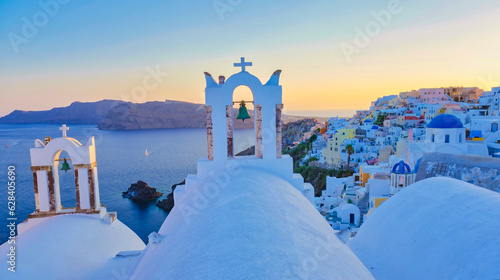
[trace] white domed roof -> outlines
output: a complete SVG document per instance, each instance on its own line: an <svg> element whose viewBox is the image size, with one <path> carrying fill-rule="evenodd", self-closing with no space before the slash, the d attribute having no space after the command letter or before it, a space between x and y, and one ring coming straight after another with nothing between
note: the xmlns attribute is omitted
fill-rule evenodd
<svg viewBox="0 0 500 280"><path fill-rule="evenodd" d="M371 271L377 279L496 279L500 277L500 239L498 235L500 231L500 194L462 181L444 177L438 177L420 181L404 189L388 200L374 211L360 228L357 234L348 244L355 253Z"/></svg>
<svg viewBox="0 0 500 280"><path fill-rule="evenodd" d="M344 204L340 206L339 205L339 209L344 210L350 210L359 211L359 209L356 205L349 203L345 203L347 204Z"/></svg>
<svg viewBox="0 0 500 280"><path fill-rule="evenodd" d="M123 268L117 269L116 265L111 260L118 253L122 251L144 250L145 245L137 235L120 221L116 220L111 224L101 221L98 217L81 214L55 216L21 233L16 239L16 272L12 273L5 268L0 270L0 279L113 279L113 274L120 275ZM11 245L5 242L0 248L1 263L6 263L8 250ZM123 265L131 266L124 261Z"/></svg>
<svg viewBox="0 0 500 280"><path fill-rule="evenodd" d="M163 237L160 243L149 244L142 259L132 277L139 279L268 279L373 279L370 273L348 247L337 238L329 225L310 202L288 182L266 171L240 167L238 171L226 177L217 172L214 177L225 178L221 181L231 180L227 185L207 179L187 189L181 201L176 203L159 232Z"/></svg>

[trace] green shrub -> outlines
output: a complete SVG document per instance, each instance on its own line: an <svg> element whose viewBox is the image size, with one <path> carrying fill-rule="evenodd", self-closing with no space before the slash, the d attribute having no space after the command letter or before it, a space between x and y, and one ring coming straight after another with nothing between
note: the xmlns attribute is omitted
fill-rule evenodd
<svg viewBox="0 0 500 280"><path fill-rule="evenodd" d="M304 165L299 167L294 168L294 173L298 173L301 174L305 182L312 184L315 190L315 195L319 196L321 193L321 191L326 189L326 176L334 176L338 178L351 176L354 172L351 170L345 170L327 169L321 168L314 166L308 166Z"/></svg>
<svg viewBox="0 0 500 280"><path fill-rule="evenodd" d="M313 156L314 157L310 157L306 162L306 165L310 165L308 164L313 161L318 161L318 158L317 158Z"/></svg>

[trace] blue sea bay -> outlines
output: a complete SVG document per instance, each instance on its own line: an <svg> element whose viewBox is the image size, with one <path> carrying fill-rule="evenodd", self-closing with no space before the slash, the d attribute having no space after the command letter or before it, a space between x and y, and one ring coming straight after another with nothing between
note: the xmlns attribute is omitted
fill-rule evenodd
<svg viewBox="0 0 500 280"><path fill-rule="evenodd" d="M196 161L207 154L206 129L173 129L118 131L102 131L97 129L95 125L70 125L68 136L76 139L85 145L90 137L95 137L101 204L106 205L108 211L117 211L118 219L134 230L145 242L150 233L158 230L167 216L166 212L156 206L154 201L147 203L137 203L121 197L122 192L139 180L143 180L163 193L163 200L171 191L171 186L182 181L189 174L196 174ZM30 169L30 148L34 148L35 139L43 140L47 136L54 138L62 136L58 125L31 124L27 125L0 125L0 220L7 222L8 215L7 202L7 172L10 165L16 166L16 209L15 213L19 223L27 219L27 216L35 210L32 173ZM74 180L74 171L66 172L60 171L61 200L64 207L76 207ZM252 139L253 129L235 131L235 150L247 148L255 144L245 139ZM6 242L9 233L7 227L3 226L0 230L0 243ZM69 156L63 152L60 158ZM144 154L147 148L149 155Z"/></svg>

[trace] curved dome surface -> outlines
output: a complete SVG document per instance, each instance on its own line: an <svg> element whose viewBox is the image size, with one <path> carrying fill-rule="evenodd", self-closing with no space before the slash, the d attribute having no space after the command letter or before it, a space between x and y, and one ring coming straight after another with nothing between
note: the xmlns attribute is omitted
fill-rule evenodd
<svg viewBox="0 0 500 280"><path fill-rule="evenodd" d="M349 246L370 270L377 279L496 279L500 276L500 239L497 235L500 231L500 220L497 215L500 211L500 194L462 181L445 177L436 177L417 182L402 190L385 202L372 213L361 227L355 237L348 242Z"/></svg>
<svg viewBox="0 0 500 280"><path fill-rule="evenodd" d="M101 221L98 217L81 214L70 214L55 216L28 229L17 236L16 241L17 270L14 274L6 269L0 270L0 279L113 279L114 275L120 275L130 263L120 263L122 267L110 260L114 258L116 254L122 251L144 250L145 245L137 235L120 221L116 220L111 224ZM5 263L10 244L4 243L0 248L1 261Z"/></svg>
<svg viewBox="0 0 500 280"><path fill-rule="evenodd" d="M275 279L374 279L370 273L348 247L336 237L333 230L312 204L301 193L285 180L266 171L251 167L239 167L240 171L226 176L222 173L215 173L214 177L225 178L226 184L217 183L213 179L202 180L189 188L167 217L159 232L163 237L160 242L148 244L143 257L132 277L139 279Z"/></svg>
<svg viewBox="0 0 500 280"><path fill-rule="evenodd" d="M449 114L442 114L433 118L427 127L430 128L439 128L443 129L450 128L463 128L463 125L461 121L456 116Z"/></svg>

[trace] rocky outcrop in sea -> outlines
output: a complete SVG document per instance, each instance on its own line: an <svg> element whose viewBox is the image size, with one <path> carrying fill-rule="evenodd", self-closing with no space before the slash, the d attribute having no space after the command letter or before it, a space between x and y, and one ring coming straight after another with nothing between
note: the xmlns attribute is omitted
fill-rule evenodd
<svg viewBox="0 0 500 280"><path fill-rule="evenodd" d="M251 147L244 150L236 154L235 156L242 156L255 155L255 146L251 146Z"/></svg>
<svg viewBox="0 0 500 280"><path fill-rule="evenodd" d="M129 198L133 200L134 201L147 201L156 199L162 196L164 194L156 190L158 189L148 186L146 182L142 181L139 180L137 183L131 184L127 191L123 192L122 195L125 198Z"/></svg>
<svg viewBox="0 0 500 280"><path fill-rule="evenodd" d="M176 184L175 184L171 187L172 191L170 194L168 194L166 199L159 200L156 204L156 206L168 212L170 212L174 206L175 205L173 193L174 193L174 191L178 185L184 185L185 183L185 179L183 182Z"/></svg>

